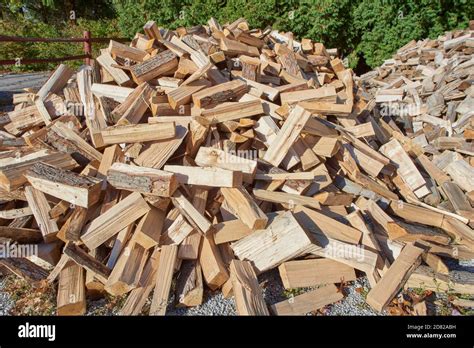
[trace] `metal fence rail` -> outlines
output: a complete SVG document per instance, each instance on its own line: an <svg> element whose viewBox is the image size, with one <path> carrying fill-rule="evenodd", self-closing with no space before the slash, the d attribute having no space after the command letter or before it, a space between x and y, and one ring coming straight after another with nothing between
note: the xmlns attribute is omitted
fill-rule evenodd
<svg viewBox="0 0 474 348"><path fill-rule="evenodd" d="M40 59L34 58L28 59L30 58L21 59L21 64L47 63L74 60L84 59L86 64L89 64L90 60L92 57L92 43L98 43L109 42L111 39L119 42L126 42L131 40L124 38L92 38L90 31L84 31L83 38L43 38L21 37L0 35L0 42L42 42L49 43L53 42L74 43L84 43L84 54L82 55L46 58ZM11 59L9 60L0 60L0 65L13 65L18 64L18 59Z"/></svg>

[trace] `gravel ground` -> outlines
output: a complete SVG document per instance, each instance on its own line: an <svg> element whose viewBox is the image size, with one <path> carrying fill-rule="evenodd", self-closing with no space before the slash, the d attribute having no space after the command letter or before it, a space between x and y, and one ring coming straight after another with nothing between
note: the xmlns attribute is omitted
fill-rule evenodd
<svg viewBox="0 0 474 348"><path fill-rule="evenodd" d="M352 283L346 289L345 298L338 303L328 306L325 315L379 315L374 311L366 304L363 296L354 289L361 287L368 291L368 283L367 278L363 277ZM235 303L233 298L225 299L220 291L214 293L210 292L205 293L206 300L201 306L190 308L174 308L171 302L167 312L168 315L236 315ZM258 280L263 287L264 298L267 304L271 305L284 300L287 298L277 270L264 273ZM301 293L312 290L312 287L301 291Z"/></svg>
<svg viewBox="0 0 474 348"><path fill-rule="evenodd" d="M175 303L174 294L170 298L169 305L167 311L167 315L176 316L232 316L237 314L233 297L225 299L220 291L213 292L207 289L204 295L205 301L201 306L186 308L175 308L174 303ZM345 298L338 303L327 306L324 315L343 315L352 316L381 315L373 310L365 303L364 296L355 289L362 288L362 293L367 293L369 289L368 281L366 277L361 277L357 281L349 283L345 290ZM285 292L283 285L276 269L259 276L259 282L263 289L264 298L267 304L271 305L284 300L291 296L289 292ZM102 299L89 302L87 315L116 315L118 311L117 307L111 309L107 308L107 300ZM315 289L313 288L307 288L305 289L299 289L298 294ZM151 305L149 300L145 307Z"/></svg>
<svg viewBox="0 0 474 348"><path fill-rule="evenodd" d="M367 277L362 277L355 280L354 285L346 288L345 298L341 301L332 305L328 306L328 311L327 309L326 315L348 316L368 316L385 315L385 312L381 314L375 311L366 303L363 295L355 289L362 288L364 293L367 293L370 289L369 283Z"/></svg>
<svg viewBox="0 0 474 348"><path fill-rule="evenodd" d="M446 264L450 270L466 271L467 272L474 273L474 259L470 260L461 260L457 261L452 259L443 259ZM438 315L447 315L445 307L439 304L448 302L448 295L445 293L439 292L441 293L435 293L435 299L432 304L433 304L430 308ZM456 309L449 309L449 314L454 315L461 315ZM474 299L474 296L471 296L471 299Z"/></svg>
<svg viewBox="0 0 474 348"><path fill-rule="evenodd" d="M4 282L4 278L0 276L0 315L8 315L9 311L12 307L14 303L13 302L10 298L9 295L4 292L3 293Z"/></svg>
<svg viewBox="0 0 474 348"><path fill-rule="evenodd" d="M236 315L236 311L235 304L233 298L225 299L220 291L214 292L206 292L204 297L208 299L200 306L188 308L174 308L173 302L171 302L169 306L167 311L167 315L178 316L221 316ZM172 298L171 301L174 301Z"/></svg>
<svg viewBox="0 0 474 348"><path fill-rule="evenodd" d="M344 300L326 307L317 315L354 316L385 315L388 313L378 313L371 309L365 302L365 296L370 289L367 277L359 277L356 281L348 283L344 288ZM236 315L236 308L233 298L224 299L220 291L214 292L206 290L204 294L205 302L200 306L189 308L174 308L174 295L171 296L168 308L167 315L180 316L195 316ZM264 298L267 304L271 305L289 298L289 296L300 294L315 288L298 289L295 293L284 290L277 268L258 277L263 290ZM88 301L87 315L116 315L123 301L119 299L112 302L109 297L93 301ZM444 314L459 315L458 311L450 309L448 313L444 304L448 302L448 296L443 293L436 293L429 305L429 309L437 314ZM6 283L0 276L0 315L7 315L14 304L7 294L2 290ZM444 259L451 270L462 270L474 273L474 260L462 261L457 262L449 259ZM149 300L146 306L150 304Z"/></svg>
<svg viewBox="0 0 474 348"><path fill-rule="evenodd" d="M470 260L461 260L458 262L452 259L445 259L444 261L447 263L449 268L453 270L458 270L467 271L473 273L474 273L474 259Z"/></svg>

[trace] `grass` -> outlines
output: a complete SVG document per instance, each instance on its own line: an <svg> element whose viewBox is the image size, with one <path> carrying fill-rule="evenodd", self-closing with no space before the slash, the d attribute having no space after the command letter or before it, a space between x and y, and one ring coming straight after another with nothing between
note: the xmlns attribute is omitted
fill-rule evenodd
<svg viewBox="0 0 474 348"><path fill-rule="evenodd" d="M284 296L289 299L290 298L300 295L306 292L306 288L295 288L291 289L285 289L283 292L283 296Z"/></svg>
<svg viewBox="0 0 474 348"><path fill-rule="evenodd" d="M9 275L4 278L2 291L8 294L13 304L8 314L13 315L28 315L47 316L56 315L57 305L56 303L57 289L56 285L45 284L39 287L33 287L26 281L14 275ZM106 293L103 298L96 301L87 300L88 309L88 314L97 316L112 315L122 308L128 295L118 296L112 296Z"/></svg>
<svg viewBox="0 0 474 348"><path fill-rule="evenodd" d="M358 287L357 289L356 287L356 292L360 294L364 299L365 300L366 300L369 290L368 288L364 287Z"/></svg>
<svg viewBox="0 0 474 348"><path fill-rule="evenodd" d="M24 280L13 275L5 277L3 291L7 293L11 298L13 305L9 312L12 315L34 315L45 316L54 315L56 312L56 287L51 285L45 285L38 287L34 287Z"/></svg>
<svg viewBox="0 0 474 348"><path fill-rule="evenodd" d="M415 288L411 288L411 289L416 295L420 296L424 296L427 290L423 287L419 287Z"/></svg>
<svg viewBox="0 0 474 348"><path fill-rule="evenodd" d="M452 309L453 311L452 304L447 300L443 299L439 299L436 301L435 302L437 310L437 314L441 315L442 316L448 316L452 315Z"/></svg>
<svg viewBox="0 0 474 348"><path fill-rule="evenodd" d="M30 315L47 316L56 314L56 302L57 286L48 284L45 284L39 287L33 287L26 281L14 275L9 275L4 278L2 291L8 294L13 302L13 306L9 311L9 315ZM88 301L88 314L93 315L112 315L122 308L128 295L118 296L113 296L106 294L103 298L97 301ZM449 292L444 292L438 293L437 298L434 302L436 306L437 315L448 316L453 314L453 310L459 311L461 315L474 315L474 309L455 306L449 301L455 295ZM297 296L315 288L303 288L285 289L282 294L285 298L289 299ZM410 288L410 292L422 298L425 298L428 290L423 287ZM368 287L358 287L356 290L365 300L369 291ZM474 296L467 294L456 294L456 297L461 299L472 300ZM370 308L365 302L360 305L360 309Z"/></svg>

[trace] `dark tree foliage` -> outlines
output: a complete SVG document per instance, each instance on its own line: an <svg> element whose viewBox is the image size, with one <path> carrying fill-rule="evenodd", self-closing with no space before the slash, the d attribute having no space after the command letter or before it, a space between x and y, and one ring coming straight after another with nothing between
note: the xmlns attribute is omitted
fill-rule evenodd
<svg viewBox="0 0 474 348"><path fill-rule="evenodd" d="M116 36L132 38L148 20L155 20L159 26L174 29L178 27L205 24L211 16L222 23L231 22L241 17L246 18L252 28L263 28L270 26L275 29L293 32L296 38L310 38L314 41L324 43L326 47L339 49L343 57L347 57L352 67L376 67L411 39L434 38L448 30L467 27L469 20L474 18L474 7L471 0L159 0L42 0L0 0L0 34L7 35L52 37L57 36L82 36L82 30L89 29L93 36ZM43 44L9 44L0 46L0 60L15 57L51 57L72 54L81 54L81 45ZM15 67L15 69L43 69L51 66ZM76 19L71 18L72 10Z"/></svg>
<svg viewBox="0 0 474 348"><path fill-rule="evenodd" d="M374 67L379 65L400 47L413 39L434 38L448 30L467 27L469 20L473 18L474 8L472 1L464 0L362 0L352 12L353 22L353 28L356 33L359 42L355 48L358 55L365 58L369 66Z"/></svg>

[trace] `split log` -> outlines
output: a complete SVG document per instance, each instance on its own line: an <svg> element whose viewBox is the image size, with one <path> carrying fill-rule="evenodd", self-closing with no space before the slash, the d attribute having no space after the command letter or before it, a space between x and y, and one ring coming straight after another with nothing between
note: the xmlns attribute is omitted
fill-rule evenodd
<svg viewBox="0 0 474 348"><path fill-rule="evenodd" d="M129 225L148 212L150 208L140 194L135 192L131 194L108 210L103 214L92 221L89 225L85 227L81 239L89 249L93 249L97 247L119 232L124 228Z"/></svg>
<svg viewBox="0 0 474 348"><path fill-rule="evenodd" d="M306 287L332 283L341 283L356 280L356 275L354 269L341 263L328 259L310 259L308 260L302 260L285 262L279 266L279 271L283 284L286 289Z"/></svg>
<svg viewBox="0 0 474 348"><path fill-rule="evenodd" d="M104 144L106 145L124 143L134 143L152 141L174 138L176 134L175 123L171 121L171 123L140 124L135 125L117 126L109 127L101 131Z"/></svg>
<svg viewBox="0 0 474 348"><path fill-rule="evenodd" d="M153 88L146 82L144 82L137 87L124 99L120 105L111 112L111 117L116 121L116 125L122 125L122 126L139 123L145 113L149 108L149 101L153 92Z"/></svg>
<svg viewBox="0 0 474 348"><path fill-rule="evenodd" d="M248 91L246 83L240 80L236 80L224 83L205 89L193 94L192 98L194 105L198 108L210 108L215 106L226 101L236 101Z"/></svg>
<svg viewBox="0 0 474 348"><path fill-rule="evenodd" d="M147 60L141 63L132 66L130 70L132 74L134 81L138 84L152 79L173 71L178 65L178 61L175 54L171 50L166 50Z"/></svg>
<svg viewBox="0 0 474 348"><path fill-rule="evenodd" d="M471 273L464 271L453 271L448 275L440 274L435 272L428 266L421 265L412 272L405 284L406 288L421 288L438 292L445 292L474 295L474 280Z"/></svg>
<svg viewBox="0 0 474 348"><path fill-rule="evenodd" d="M266 227L268 219L249 194L242 186L237 188L221 188L221 191L227 203L239 219L251 229L262 229Z"/></svg>
<svg viewBox="0 0 474 348"><path fill-rule="evenodd" d="M44 238L45 242L50 242L54 241L59 230L56 221L55 221L49 217L50 206L45 195L40 191L30 186L25 188L25 195L31 210L39 227Z"/></svg>
<svg viewBox="0 0 474 348"><path fill-rule="evenodd" d="M260 316L269 314L265 301L264 302L262 291L258 283L257 277L251 263L247 261L232 260L230 264L230 274L238 315L256 315Z"/></svg>
<svg viewBox="0 0 474 348"><path fill-rule="evenodd" d="M423 250L412 245L408 244L403 248L401 253L376 285L375 287L370 290L367 296L367 303L376 310L380 312L385 308L397 293L404 285L410 275L420 263Z"/></svg>
<svg viewBox="0 0 474 348"><path fill-rule="evenodd" d="M117 63L108 52L103 52L100 56L96 58L97 62L102 66L118 85L125 86L130 85L131 80L127 74L122 70L113 66L117 64Z"/></svg>
<svg viewBox="0 0 474 348"><path fill-rule="evenodd" d="M46 279L48 275L48 273L45 269L41 267L29 260L25 258L0 258L0 265L5 267L13 273L19 277L27 281L33 285L36 286L40 285L42 281Z"/></svg>
<svg viewBox="0 0 474 348"><path fill-rule="evenodd" d="M68 80L73 76L74 72L71 68L64 64L60 64L45 83L36 94L40 100L45 100L45 99L49 93L56 93L60 92L65 85L66 85Z"/></svg>
<svg viewBox="0 0 474 348"><path fill-rule="evenodd" d="M203 279L201 267L197 261L193 260L187 260L182 263L179 275L177 279L177 288L176 292L178 300L177 306L191 307L201 305L203 301L203 295L204 291L203 286Z"/></svg>
<svg viewBox="0 0 474 348"><path fill-rule="evenodd" d="M239 219L234 220L224 221L215 225L214 226L214 240L216 244L221 244L236 241L241 239L253 233L253 230L250 228Z"/></svg>
<svg viewBox="0 0 474 348"><path fill-rule="evenodd" d="M430 192L428 190L426 187L426 182L417 169L409 157L405 152L399 142L395 139L384 145L379 149L382 153L398 165L397 171L402 178L410 188L419 198L423 197Z"/></svg>
<svg viewBox="0 0 474 348"><path fill-rule="evenodd" d="M125 59L131 60L137 62L141 62L145 60L149 56L147 52L143 50L133 47L131 47L113 40L110 40L109 44L108 49L111 55Z"/></svg>
<svg viewBox="0 0 474 348"><path fill-rule="evenodd" d="M273 312L277 315L303 315L309 312L315 311L329 304L342 300L343 296L334 285L331 284L303 294L296 296L284 301L277 303L271 307Z"/></svg>
<svg viewBox="0 0 474 348"><path fill-rule="evenodd" d="M303 109L297 106L293 110L288 117L280 131L270 145L263 159L277 167L278 167L299 135L302 129L311 115Z"/></svg>
<svg viewBox="0 0 474 348"><path fill-rule="evenodd" d="M211 230L212 224L195 208L193 204L187 200L185 196L180 193L182 192L176 191L172 199L174 206L179 210L182 215L186 217L187 221L204 235L205 235Z"/></svg>
<svg viewBox="0 0 474 348"><path fill-rule="evenodd" d="M160 251L158 248L153 251L144 268L139 282L139 286L131 291L119 313L119 314L124 315L138 315L141 313L144 306L151 292L155 286L157 273L160 257Z"/></svg>
<svg viewBox="0 0 474 348"><path fill-rule="evenodd" d="M208 287L212 290L216 290L222 286L229 278L229 274L222 259L219 249L216 245L212 236L205 236L202 240L200 248L199 257L199 262L202 268L204 279Z"/></svg>
<svg viewBox="0 0 474 348"><path fill-rule="evenodd" d="M140 192L141 193L155 195L162 197L171 197L177 188L178 186L178 178L172 173L158 169L141 167L116 162L107 170L107 181L114 187L118 189Z"/></svg>
<svg viewBox="0 0 474 348"><path fill-rule="evenodd" d="M64 254L68 256L69 258L82 267L87 270L94 273L95 276L101 281L105 283L111 272L111 270L109 269L90 255L85 251L73 243L69 242L64 249Z"/></svg>
<svg viewBox="0 0 474 348"><path fill-rule="evenodd" d="M38 190L68 202L82 207L87 208L96 203L99 199L101 189L102 181L93 177L78 174L68 171L40 162L30 168L25 174L25 176L34 188Z"/></svg>
<svg viewBox="0 0 474 348"><path fill-rule="evenodd" d="M239 187L242 183L242 172L210 167L193 167L187 166L165 165L164 170L175 174L177 181L182 184L216 187Z"/></svg>
<svg viewBox="0 0 474 348"><path fill-rule="evenodd" d="M61 228L57 235L58 238L64 241L72 241L76 242L80 240L81 231L87 220L88 209L79 206L75 206L71 214L65 222Z"/></svg>
<svg viewBox="0 0 474 348"><path fill-rule="evenodd" d="M84 315L86 311L86 298L84 282L84 269L70 260L70 262L64 266L59 275L59 280L57 300L57 315Z"/></svg>
<svg viewBox="0 0 474 348"><path fill-rule="evenodd" d="M157 272L156 279L156 283L150 309L150 315L165 315L167 307L172 278L174 272L175 264L177 260L177 245L164 245L161 250Z"/></svg>
<svg viewBox="0 0 474 348"><path fill-rule="evenodd" d="M245 117L250 117L262 114L264 113L264 110L262 102L258 100L252 100L248 101L244 101L233 103L226 103L213 108L201 111L200 116L204 118L212 125L222 123L228 121L237 120L241 119Z"/></svg>
<svg viewBox="0 0 474 348"><path fill-rule="evenodd" d="M21 244L35 244L39 243L43 241L43 236L40 230L36 229L17 227L4 226L0 226L0 238L10 239L17 242Z"/></svg>
<svg viewBox="0 0 474 348"><path fill-rule="evenodd" d="M310 246L312 242L309 236L299 224L291 212L285 212L273 220L265 230L258 230L248 236L243 238L231 245L235 254L239 259L251 261L256 270L260 273L276 267L283 262L291 259L299 255Z"/></svg>
<svg viewBox="0 0 474 348"><path fill-rule="evenodd" d="M163 226L165 218L165 213L161 210L151 206L149 213L148 211L140 220L135 230L133 237L134 241L139 244L147 250L158 245L160 239Z"/></svg>
<svg viewBox="0 0 474 348"><path fill-rule="evenodd" d="M209 167L207 166L215 167L232 171L241 171L244 175L244 181L251 181L256 172L257 164L255 160L242 157L218 149L206 147L201 147L198 152L195 158L196 164L202 167Z"/></svg>
<svg viewBox="0 0 474 348"><path fill-rule="evenodd" d="M110 294L116 296L123 295L130 291L137 286L148 255L145 248L132 239L123 250L105 283L104 289Z"/></svg>
<svg viewBox="0 0 474 348"><path fill-rule="evenodd" d="M67 154L45 150L41 150L34 152L27 152L20 156L12 154L12 159L3 158L0 167L0 187L9 192L10 192L18 188L28 181L24 175L27 170L31 168L35 163L42 162L63 169L71 169L76 167L77 163Z"/></svg>

